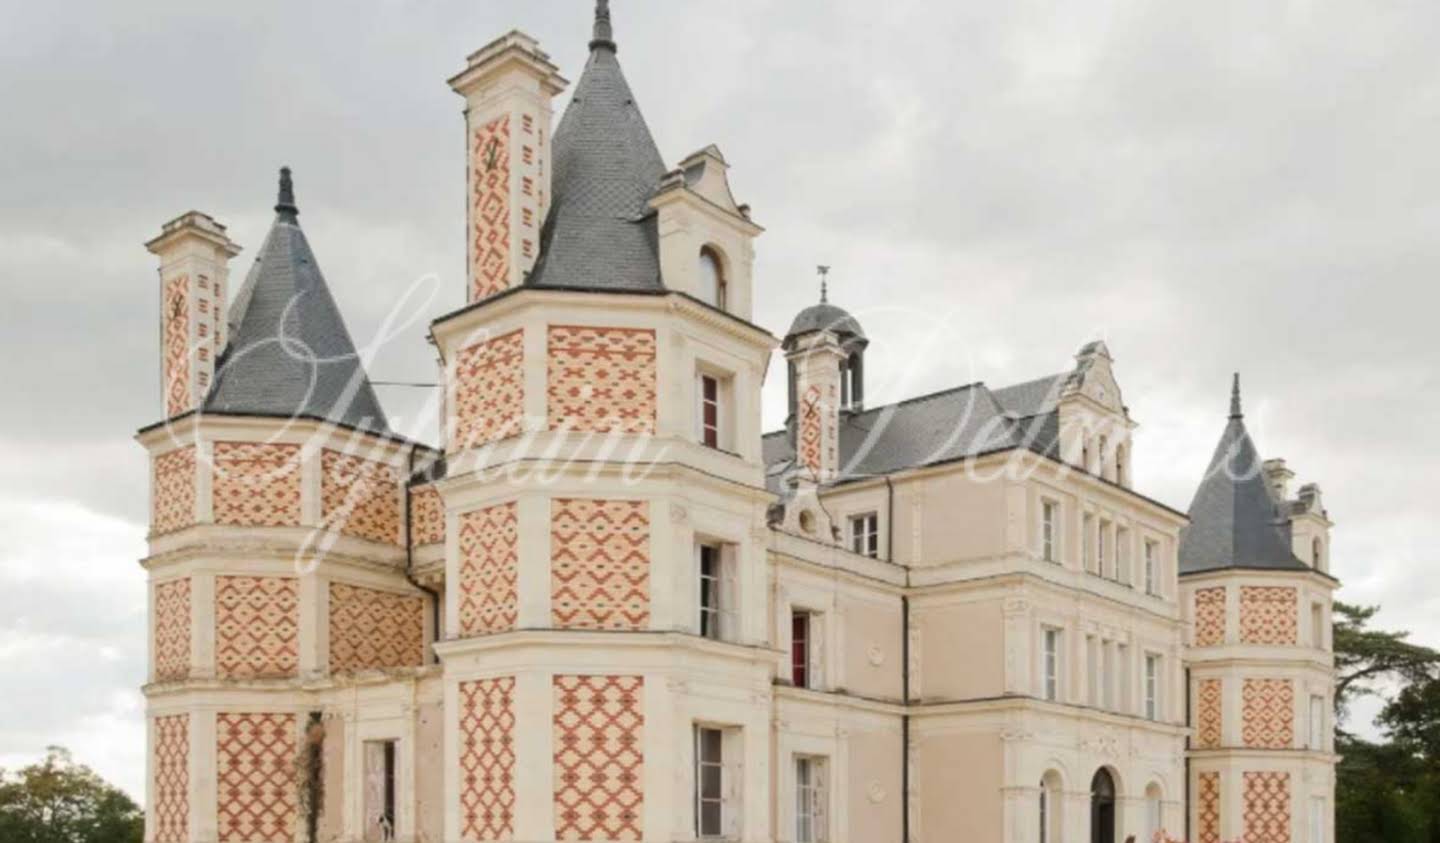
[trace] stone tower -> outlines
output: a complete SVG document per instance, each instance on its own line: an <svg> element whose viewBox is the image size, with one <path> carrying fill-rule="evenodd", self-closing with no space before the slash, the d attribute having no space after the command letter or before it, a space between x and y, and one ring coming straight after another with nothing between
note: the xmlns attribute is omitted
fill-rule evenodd
<svg viewBox="0 0 1440 843"><path fill-rule="evenodd" d="M1191 837L1200 843L1239 839L1267 843L1333 839L1334 757L1332 716L1335 679L1331 634L1331 595L1338 584L1327 572L1324 554L1301 561L1296 546L1328 548L1329 519L1319 505L1318 487L1290 501L1283 461L1262 462L1244 423L1237 374L1227 426L1192 505L1180 552L1181 599L1190 615L1189 668L1193 736L1190 745Z"/></svg>

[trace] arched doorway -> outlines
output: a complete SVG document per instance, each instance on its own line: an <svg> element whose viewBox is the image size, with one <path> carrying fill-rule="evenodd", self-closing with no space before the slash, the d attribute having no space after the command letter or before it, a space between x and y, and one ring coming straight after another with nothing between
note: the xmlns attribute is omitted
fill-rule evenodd
<svg viewBox="0 0 1440 843"><path fill-rule="evenodd" d="M1093 777L1091 789L1092 796L1091 807L1091 843L1115 843L1116 815L1116 790L1113 778L1109 772L1102 768Z"/></svg>

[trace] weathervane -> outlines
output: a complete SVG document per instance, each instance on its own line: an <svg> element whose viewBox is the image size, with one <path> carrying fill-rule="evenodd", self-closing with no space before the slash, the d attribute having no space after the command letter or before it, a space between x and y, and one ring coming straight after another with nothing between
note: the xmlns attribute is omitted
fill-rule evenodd
<svg viewBox="0 0 1440 843"><path fill-rule="evenodd" d="M826 265L818 265L817 270L821 279L821 303L828 303L828 277L831 267Z"/></svg>

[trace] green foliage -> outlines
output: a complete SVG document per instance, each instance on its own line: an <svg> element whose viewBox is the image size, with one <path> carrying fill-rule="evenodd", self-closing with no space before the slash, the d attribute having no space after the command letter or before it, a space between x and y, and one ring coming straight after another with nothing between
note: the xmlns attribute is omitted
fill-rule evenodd
<svg viewBox="0 0 1440 843"><path fill-rule="evenodd" d="M1378 607L1358 607L1336 602L1334 639L1338 678L1336 708L1343 717L1349 703L1360 695L1377 693L1374 682L1398 688L1378 717L1389 741L1378 745L1352 737L1337 727L1337 750L1342 757L1337 769L1336 838L1347 843L1440 843L1440 652L1408 642L1408 633L1375 631L1368 626Z"/></svg>
<svg viewBox="0 0 1440 843"><path fill-rule="evenodd" d="M0 769L0 841L7 843L138 843L142 840L144 819L141 809L123 792L107 783L87 767L75 763L65 749L51 747L43 761L10 774Z"/></svg>

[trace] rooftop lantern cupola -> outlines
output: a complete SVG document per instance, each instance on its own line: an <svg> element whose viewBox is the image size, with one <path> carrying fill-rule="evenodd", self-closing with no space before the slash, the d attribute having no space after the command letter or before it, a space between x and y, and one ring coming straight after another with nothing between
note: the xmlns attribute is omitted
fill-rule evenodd
<svg viewBox="0 0 1440 843"><path fill-rule="evenodd" d="M833 480L839 472L839 422L842 413L855 412L863 408L864 386L863 356L868 340L858 322L850 313L828 301L828 267L820 266L821 286L820 301L799 313L785 336L782 347L787 357L788 379L788 428L796 450L798 467L822 483Z"/></svg>

